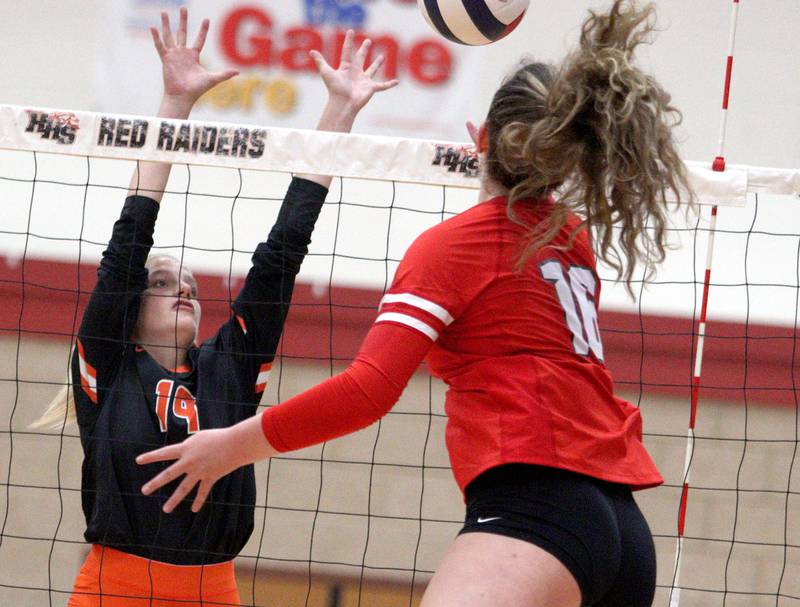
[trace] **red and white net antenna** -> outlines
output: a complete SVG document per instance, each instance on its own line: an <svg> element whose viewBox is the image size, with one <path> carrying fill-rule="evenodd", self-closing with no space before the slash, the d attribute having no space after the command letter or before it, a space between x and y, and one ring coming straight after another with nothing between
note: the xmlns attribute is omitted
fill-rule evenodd
<svg viewBox="0 0 800 607"><path fill-rule="evenodd" d="M677 607L680 602L680 575L682 560L686 514L689 495L691 466L695 440L695 427L700 388L700 381L706 329L707 311L716 227L718 206L713 204L711 211L704 278L701 312L698 326L691 394L691 409L687 439L682 490L678 518L678 534L675 565L672 586L670 592L670 607ZM725 148L727 123L736 35L739 12L739 0L732 0L733 4L730 21L729 48L727 59L717 156L712 163L713 171L722 172L726 169Z"/></svg>

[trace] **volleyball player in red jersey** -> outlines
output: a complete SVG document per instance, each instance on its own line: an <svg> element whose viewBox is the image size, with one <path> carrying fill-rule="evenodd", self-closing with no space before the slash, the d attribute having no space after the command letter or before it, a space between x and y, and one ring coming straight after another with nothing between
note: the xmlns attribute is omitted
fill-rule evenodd
<svg viewBox="0 0 800 607"><path fill-rule="evenodd" d="M164 508L169 512L198 485L192 508L199 509L217 478L246 463L341 436L374 422L391 408L420 362L427 357L430 370L448 384L446 439L454 474L467 504L465 524L426 590L422 606L640 607L652 604L655 587L655 552L651 533L631 493L663 482L643 445L639 409L614 396L597 323L600 288L594 253L616 269L629 286L636 262L663 258L668 194L688 190L684 167L676 151L670 129L680 119L666 92L632 63L633 52L651 33L653 8L616 0L607 14L591 14L583 26L579 47L556 69L536 62L524 65L498 88L482 128L469 126L483 165L480 204L424 232L408 249L358 355L346 371L264 413L231 428L198 433L185 442L140 456L139 463L178 460L142 488L147 495L164 484L184 477Z"/></svg>
<svg viewBox="0 0 800 607"><path fill-rule="evenodd" d="M83 316L72 361L72 382L40 420L40 425L77 418L84 455L81 498L86 522L85 540L93 545L76 579L69 601L69 607L165 607L240 604L232 561L251 536L256 494L253 466L236 469L216 483L212 503L201 512L192 512L186 504L167 517L160 508L171 492L145 498L138 489L155 471L135 465L135 456L156 446L177 443L201 429L228 427L256 414L289 308L296 275L302 263L331 180L330 176L297 176L292 180L268 237L255 248L251 268L225 322L210 339L196 343L201 310L194 275L176 258L150 253L160 203L170 172L170 164L139 162L134 172L128 194L98 270L98 279ZM180 9L180 25L173 35L167 14L162 12L162 30L150 29L162 64L164 92L159 110L160 117L185 120L198 97L215 85L235 75L235 69L212 74L198 62L210 24L205 19L194 42L187 40L187 9ZM317 129L348 132L361 108L378 92L393 87L397 81L378 82L372 78L382 63L380 57L365 67L370 40L355 48L353 31L346 32L339 67L334 71L318 53L313 53L328 95Z"/></svg>

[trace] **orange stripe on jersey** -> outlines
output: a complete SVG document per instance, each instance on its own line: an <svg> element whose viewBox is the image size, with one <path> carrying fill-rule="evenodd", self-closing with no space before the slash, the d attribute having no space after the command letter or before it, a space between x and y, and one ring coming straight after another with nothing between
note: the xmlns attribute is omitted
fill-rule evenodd
<svg viewBox="0 0 800 607"><path fill-rule="evenodd" d="M243 318L239 315L235 315L235 317L242 330L245 335L247 334L247 330L245 322Z"/></svg>
<svg viewBox="0 0 800 607"><path fill-rule="evenodd" d="M83 345L80 340L77 340L77 345L79 364L79 370L82 388L93 404L97 404L98 400L96 374L96 370L86 359Z"/></svg>
<svg viewBox="0 0 800 607"><path fill-rule="evenodd" d="M255 393L262 393L266 388L268 381L269 376L271 371L272 365L271 363L265 363L260 366L259 373L255 385Z"/></svg>

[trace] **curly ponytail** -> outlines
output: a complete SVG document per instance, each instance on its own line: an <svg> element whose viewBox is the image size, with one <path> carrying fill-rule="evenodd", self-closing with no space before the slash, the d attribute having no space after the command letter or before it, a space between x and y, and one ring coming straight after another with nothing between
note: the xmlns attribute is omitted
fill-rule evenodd
<svg viewBox="0 0 800 607"><path fill-rule="evenodd" d="M681 113L670 104L670 95L651 77L633 64L634 49L646 42L654 28L652 3L640 10L632 0L615 0L609 12L600 15L592 11L583 26L579 47L567 57L558 69L537 62L524 65L506 80L494 96L487 119L488 137L487 176L509 189L508 217L521 224L513 208L522 199L542 199L553 193L560 202L548 219L530 228L519 265L556 236L573 211L584 219L571 236L586 227L594 235L598 256L630 284L636 264L647 259L659 263L665 256L668 193L689 191L685 166L679 157L672 136L672 128L681 122ZM613 226L619 226L618 238L613 234Z"/></svg>

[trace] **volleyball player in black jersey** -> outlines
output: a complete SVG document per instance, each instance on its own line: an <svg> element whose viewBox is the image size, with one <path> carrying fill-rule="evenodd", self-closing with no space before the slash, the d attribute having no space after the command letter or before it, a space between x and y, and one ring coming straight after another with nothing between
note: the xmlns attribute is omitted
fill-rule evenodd
<svg viewBox="0 0 800 607"><path fill-rule="evenodd" d="M137 466L134 457L155 447L181 442L197 430L230 426L256 413L288 310L294 283L330 182L329 176L306 176L293 179L267 241L259 244L252 258L253 265L232 308L231 317L212 338L196 346L200 309L194 277L176 258L149 256L159 204L170 172L170 165L140 162L133 176L128 196L98 270L98 280L84 314L72 362L75 409L85 456L82 471L82 503L87 523L86 540L94 545L78 576L69 603L70 607L148 605L240 604L231 561L247 542L253 528L255 486L253 466L240 468L216 483L207 506L195 514L188 499L168 517L161 510L174 486L151 496L142 495L139 488L163 465ZM166 13L162 13L162 31L150 30L163 65L164 93L158 116L183 120L203 92L236 74L233 70L210 74L198 62L208 29L208 20L204 20L193 46L187 46L187 11L182 7L178 31L173 36ZM373 80L382 58L364 68L369 41L354 50L353 33L348 32L343 45L341 66L334 71L318 53L311 52L328 91L328 100L317 128L321 130L349 132L357 113L375 93L393 87L397 81L379 83Z"/></svg>

